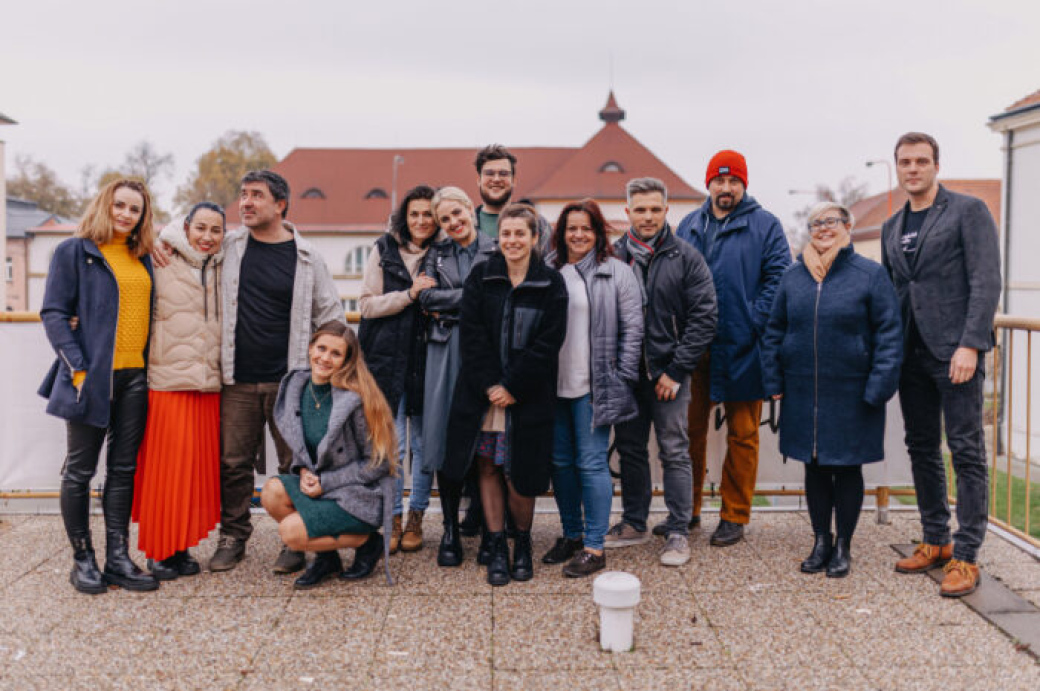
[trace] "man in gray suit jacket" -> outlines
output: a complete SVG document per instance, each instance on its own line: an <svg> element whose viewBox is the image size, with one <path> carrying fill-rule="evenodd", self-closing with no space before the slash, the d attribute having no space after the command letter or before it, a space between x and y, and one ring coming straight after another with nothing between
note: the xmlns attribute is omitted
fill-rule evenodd
<svg viewBox="0 0 1040 691"><path fill-rule="evenodd" d="M910 196L907 204L884 223L882 231L882 259L898 292L904 321L905 355L899 391L924 539L913 555L896 563L896 571L916 574L947 561L940 594L956 598L975 591L980 576L975 562L988 524L988 479L982 418L985 352L994 346L993 322L1000 291L1000 264L997 231L991 215L982 200L949 191L937 183L939 154L937 142L929 135L911 132L900 137L894 150L900 187ZM943 421L957 483L958 530L951 541L946 475L941 450Z"/></svg>

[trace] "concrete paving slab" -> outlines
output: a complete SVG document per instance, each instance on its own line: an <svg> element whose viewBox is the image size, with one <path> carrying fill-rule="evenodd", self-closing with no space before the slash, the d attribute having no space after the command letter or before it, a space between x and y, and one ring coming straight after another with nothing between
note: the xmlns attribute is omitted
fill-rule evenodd
<svg viewBox="0 0 1040 691"><path fill-rule="evenodd" d="M494 676L494 691L544 691L548 689L568 689L568 691L619 691L622 687L616 669L593 669L567 672L507 671L495 671Z"/></svg>

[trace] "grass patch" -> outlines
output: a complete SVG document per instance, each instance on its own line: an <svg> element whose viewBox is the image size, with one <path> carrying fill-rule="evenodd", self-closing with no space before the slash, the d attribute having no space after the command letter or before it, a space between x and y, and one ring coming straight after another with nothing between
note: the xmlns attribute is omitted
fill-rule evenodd
<svg viewBox="0 0 1040 691"><path fill-rule="evenodd" d="M990 467L990 486L991 498L995 486L996 496L990 507L990 514L1000 520L1007 523L1007 506L1008 474L1004 471ZM1026 483L1024 478L1011 477L1011 525L1021 531L1025 531L1025 507ZM1030 535L1040 540L1040 483L1031 480L1030 503ZM956 497L956 485L953 481L954 475L949 457L945 454L946 472L952 497ZM916 498L911 496L897 496L896 498L901 504L916 505Z"/></svg>

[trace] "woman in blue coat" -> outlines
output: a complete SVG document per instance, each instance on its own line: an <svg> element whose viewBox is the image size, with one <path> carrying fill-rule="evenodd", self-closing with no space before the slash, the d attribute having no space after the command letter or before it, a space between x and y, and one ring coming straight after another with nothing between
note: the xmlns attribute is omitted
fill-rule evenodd
<svg viewBox="0 0 1040 691"><path fill-rule="evenodd" d="M885 405L897 389L902 358L901 320L895 290L882 266L855 253L851 245L852 216L846 208L834 202L823 202L812 209L809 216L810 239L800 259L782 278L762 343L763 384L767 395L784 400L780 418L780 452L805 464L806 497L815 537L813 550L800 569L809 574L826 570L829 577L846 577L850 568L850 540L855 529L864 496L862 465L884 459ZM831 533L832 513L836 526L836 540Z"/></svg>
<svg viewBox="0 0 1040 691"><path fill-rule="evenodd" d="M128 541L137 457L147 418L148 388L145 367L152 312L153 282L150 256L154 238L150 195L142 183L121 178L106 185L88 207L75 234L56 248L50 266L40 316L57 357L38 392L49 400L46 412L66 420L67 447L60 492L61 513L75 559L69 581L78 591L89 594L103 594L110 585L138 591L154 590L160 586L153 576L140 570L129 558ZM102 502L106 533L106 559L103 574L96 563L89 522L90 483L96 471L101 449L107 439L106 479Z"/></svg>

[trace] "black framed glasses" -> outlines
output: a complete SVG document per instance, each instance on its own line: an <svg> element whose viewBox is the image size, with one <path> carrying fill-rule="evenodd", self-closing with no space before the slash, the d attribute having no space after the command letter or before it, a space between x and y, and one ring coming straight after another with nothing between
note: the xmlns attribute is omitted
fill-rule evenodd
<svg viewBox="0 0 1040 691"><path fill-rule="evenodd" d="M839 217L827 217L829 218L817 219L810 223L808 225L810 232L816 232L825 229L835 229L841 224L845 223L844 219Z"/></svg>

